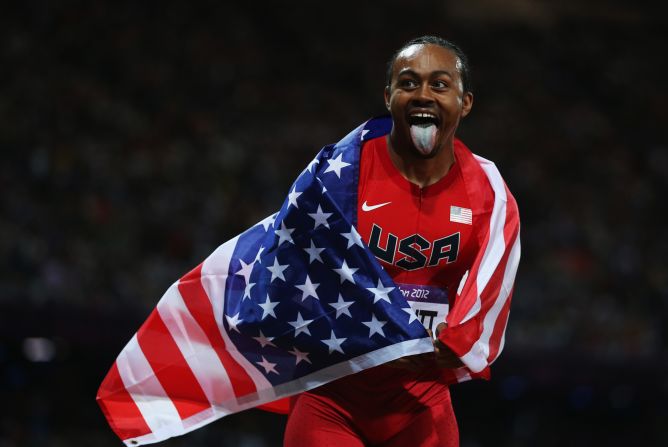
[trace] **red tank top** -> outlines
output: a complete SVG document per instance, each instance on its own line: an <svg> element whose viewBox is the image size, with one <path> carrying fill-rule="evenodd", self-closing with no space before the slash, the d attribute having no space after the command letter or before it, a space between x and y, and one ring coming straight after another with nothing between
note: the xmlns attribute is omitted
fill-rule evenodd
<svg viewBox="0 0 668 447"><path fill-rule="evenodd" d="M385 136L368 141L364 146L361 155L358 194L358 231L395 282L401 284L412 284L433 286L446 289L449 297L454 297L461 278L473 262L478 248L470 218L471 208L459 164L455 162L447 174L435 184L422 188L406 180L392 162L389 155Z"/></svg>
<svg viewBox="0 0 668 447"><path fill-rule="evenodd" d="M454 298L461 278L473 262L478 247L470 219L471 208L459 165L456 161L447 174L435 184L422 188L405 179L391 161L385 136L366 142L362 148L358 192L358 231L382 265L405 294L438 293L441 301ZM448 387L436 365L417 373L382 365L335 381L310 391L333 399L341 405L353 405L373 411L386 405L398 411L411 408L416 405L432 405L449 398ZM433 327L444 318L442 302L438 319L421 320ZM412 307L420 307L422 296L407 296Z"/></svg>

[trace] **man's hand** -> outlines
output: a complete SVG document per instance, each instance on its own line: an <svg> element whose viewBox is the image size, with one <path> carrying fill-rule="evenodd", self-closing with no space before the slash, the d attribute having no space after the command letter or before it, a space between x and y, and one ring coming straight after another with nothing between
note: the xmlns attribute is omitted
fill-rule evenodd
<svg viewBox="0 0 668 447"><path fill-rule="evenodd" d="M464 366L464 365L460 358L446 345L437 338L440 331L446 328L446 323L440 323L436 329L436 337L433 341L435 354L436 363L438 367L443 368L455 369Z"/></svg>
<svg viewBox="0 0 668 447"><path fill-rule="evenodd" d="M409 370L417 372L427 367L435 361L437 367L442 368L456 369L464 365L457 355L446 345L441 342L438 338L434 339L432 331L428 329L427 330L433 341L434 347L434 352L414 355L403 357L386 364L392 367ZM437 336L446 327L446 323L440 323L436 329Z"/></svg>
<svg viewBox="0 0 668 447"><path fill-rule="evenodd" d="M424 354L419 354L402 357L390 362L386 363L385 365L395 368L409 370L414 372L418 372L424 370L430 362L430 360L433 365L433 353L422 353Z"/></svg>

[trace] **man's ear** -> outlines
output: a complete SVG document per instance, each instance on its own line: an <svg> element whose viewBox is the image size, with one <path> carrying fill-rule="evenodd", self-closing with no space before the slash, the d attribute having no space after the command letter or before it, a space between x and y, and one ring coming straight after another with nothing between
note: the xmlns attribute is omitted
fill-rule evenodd
<svg viewBox="0 0 668 447"><path fill-rule="evenodd" d="M471 110L473 103L473 93L471 92L466 92L463 94L462 103L462 117L464 117L468 115Z"/></svg>
<svg viewBox="0 0 668 447"><path fill-rule="evenodd" d="M390 109L390 86L386 86L384 90L384 97L386 109L389 111Z"/></svg>

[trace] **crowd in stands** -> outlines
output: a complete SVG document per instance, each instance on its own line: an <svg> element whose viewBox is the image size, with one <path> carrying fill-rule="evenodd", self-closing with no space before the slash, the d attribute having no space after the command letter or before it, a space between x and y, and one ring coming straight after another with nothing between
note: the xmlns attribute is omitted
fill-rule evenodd
<svg viewBox="0 0 668 447"><path fill-rule="evenodd" d="M57 409L60 401L67 407L68 395L55 381L59 377L77 392L77 375L90 368L84 400L93 407L95 388L120 349L173 281L201 262L216 247L279 208L293 180L323 145L334 142L367 118L383 113L384 64L396 47L418 34L435 33L460 43L471 59L475 100L472 114L463 122L460 137L475 152L496 162L519 203L522 225L522 259L517 278L504 355L521 365L533 365L534 358L551 358L570 366L558 376L572 378L573 369L653 371L657 395L668 395L668 342L668 233L662 219L668 182L667 72L659 62L667 41L665 21L648 11L628 17L568 17L548 23L461 21L439 2L428 1L432 14L402 13L402 1L381 7L359 3L315 13L303 3L274 5L264 10L251 4L229 7L223 2L87 2L71 0L62 2L31 1L4 7L0 19L0 309L0 395L19 403L16 411L1 410L0 447L80 445L117 445L98 415L70 409L87 421L88 430L80 430ZM58 355L52 364L30 365L23 355L26 337L53 338ZM238 446L274 445L249 429L228 436ZM635 381L620 389L609 376L617 401L633 407ZM506 434L508 445L553 445L533 442L519 421L516 437ZM470 433L462 433L467 446L492 445ZM193 435L188 445L217 445L205 435ZM511 376L522 374L508 361L501 368ZM649 422L668 415L665 402ZM79 435L81 444L67 441Z"/></svg>

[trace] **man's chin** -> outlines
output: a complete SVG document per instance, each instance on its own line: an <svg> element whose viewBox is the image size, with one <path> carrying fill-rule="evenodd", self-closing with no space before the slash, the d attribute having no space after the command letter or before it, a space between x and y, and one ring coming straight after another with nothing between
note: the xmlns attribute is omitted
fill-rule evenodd
<svg viewBox="0 0 668 447"><path fill-rule="evenodd" d="M437 156L441 151L440 146L436 145L428 152L424 152L412 144L410 146L411 151L416 159L421 159L426 160L431 159Z"/></svg>
<svg viewBox="0 0 668 447"><path fill-rule="evenodd" d="M430 151L422 151L411 142L410 146L411 152L415 155L416 159L429 160L437 157L443 150L445 146L443 142L439 139L437 139Z"/></svg>

